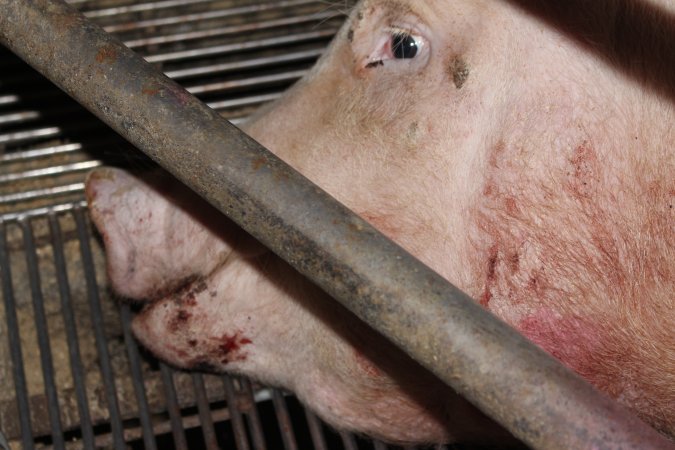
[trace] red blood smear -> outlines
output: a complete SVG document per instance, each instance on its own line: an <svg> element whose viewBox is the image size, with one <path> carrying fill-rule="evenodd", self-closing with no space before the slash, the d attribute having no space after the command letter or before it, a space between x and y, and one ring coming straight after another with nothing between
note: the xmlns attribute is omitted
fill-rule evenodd
<svg viewBox="0 0 675 450"><path fill-rule="evenodd" d="M239 332L232 334L226 334L221 337L221 344L218 346L221 353L222 361L223 363L239 360L245 360L247 355L238 353L243 345L248 345L253 342L249 339L241 336Z"/></svg>

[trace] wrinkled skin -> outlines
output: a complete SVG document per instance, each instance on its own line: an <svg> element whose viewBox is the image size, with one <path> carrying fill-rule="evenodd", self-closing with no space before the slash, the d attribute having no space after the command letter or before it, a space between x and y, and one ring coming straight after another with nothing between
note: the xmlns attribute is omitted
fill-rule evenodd
<svg viewBox="0 0 675 450"><path fill-rule="evenodd" d="M505 1L371 1L361 2L318 66L279 101L259 113L244 130L541 347L669 436L675 435L675 273L673 100L604 60L578 40ZM119 170L103 169L91 174L86 185L92 216L106 243L110 284L120 295L148 303L132 324L138 339L158 356L180 367L240 373L290 389L330 423L396 442L503 441L503 432L452 392L250 238L177 185L158 176L139 180ZM403 59L391 47L397 29L409 33L417 54ZM662 0L661 5L675 11L674 0Z"/></svg>

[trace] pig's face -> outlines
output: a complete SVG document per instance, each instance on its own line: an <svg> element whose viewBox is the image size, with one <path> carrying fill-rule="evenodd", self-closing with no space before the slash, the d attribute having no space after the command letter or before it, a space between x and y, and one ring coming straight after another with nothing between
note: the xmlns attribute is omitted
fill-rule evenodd
<svg viewBox="0 0 675 450"><path fill-rule="evenodd" d="M583 45L506 1L406 1L368 0L360 3L326 54L312 72L279 101L264 110L245 127L252 136L496 314L600 388L627 403L663 430L675 431L675 355L674 252L673 211L673 106L640 88L639 83L602 62ZM112 285L127 296L145 297L158 290L156 280L202 280L149 306L135 322L136 333L153 351L177 364L238 371L290 387L330 422L402 441L438 441L462 434L446 420L464 404L438 405L435 399L450 395L394 350L371 351L359 345L367 335L379 349L387 346L342 310L315 300L322 295L271 256L232 247L239 239L223 225L206 228L166 202L156 200L158 191L171 202L175 195L116 174L90 178L88 192L95 221L105 237ZM197 245L159 252L137 236L161 226L166 240L178 243L180 230L199 229ZM139 220L134 228L118 228L107 219L129 205L132 197L137 210L155 209L154 225ZM140 276L125 269L132 246L133 260L152 259L152 274ZM207 259L193 249L208 249Z"/></svg>

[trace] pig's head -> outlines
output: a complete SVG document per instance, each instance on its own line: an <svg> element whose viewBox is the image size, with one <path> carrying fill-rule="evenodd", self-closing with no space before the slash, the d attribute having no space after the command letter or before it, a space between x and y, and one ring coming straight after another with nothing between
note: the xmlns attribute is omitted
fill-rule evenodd
<svg viewBox="0 0 675 450"><path fill-rule="evenodd" d="M661 99L633 75L611 64L611 54L601 57L589 42L555 28L521 8L525 1L420 1L365 0L358 5L324 57L307 77L245 126L247 132L457 286L604 391L632 407L653 424L671 434L675 432L675 310L674 155L675 135L672 99ZM233 248L238 239L227 224L207 227L208 218L195 225L189 207L173 208L174 195L165 188L130 181L121 174L101 173L89 179L88 192L94 218L106 241L112 286L130 297L144 297L160 283L162 294L187 280L200 280L148 306L135 322L136 333L155 353L181 366L234 370L292 388L330 422L400 441L437 441L463 435L447 425L449 415L466 407L458 400L450 406L436 402L444 388L396 351L363 349L364 335L382 348L388 346L343 310L320 298L321 294L278 260L257 250ZM154 218L138 213L131 226L106 225L119 209L133 203L135 211L155 210ZM597 36L612 36L623 11L609 5L605 15L614 19L597 23ZM153 220L163 230L156 242L140 239ZM186 248L181 230L199 230ZM127 270L131 260L149 274ZM673 0L662 0L662 7L675 10ZM172 248L157 251L169 239Z"/></svg>
<svg viewBox="0 0 675 450"><path fill-rule="evenodd" d="M597 36L575 36L520 8L526 1L362 1L315 70L280 101L260 113L246 128L252 135L398 243L593 383L627 402L639 402L646 413L656 403L675 405L675 231L675 176L673 99L660 99L633 75L612 64L611 48L592 48L593 41L641 31L611 28L631 22L621 15L640 17L637 5L620 12L618 2L594 13L582 11L577 20L593 22ZM674 13L675 2L666 0L660 5ZM670 427L675 417L669 409Z"/></svg>

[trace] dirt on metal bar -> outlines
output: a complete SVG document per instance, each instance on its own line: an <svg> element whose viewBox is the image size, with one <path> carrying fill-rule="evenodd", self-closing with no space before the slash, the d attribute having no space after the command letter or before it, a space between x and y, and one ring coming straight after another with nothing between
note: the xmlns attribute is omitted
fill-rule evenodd
<svg viewBox="0 0 675 450"><path fill-rule="evenodd" d="M480 307L476 303L293 170L111 36L63 2L52 0L17 1L0 0L0 41L177 177L376 329L525 442L535 448L616 449L673 448L669 441Z"/></svg>

